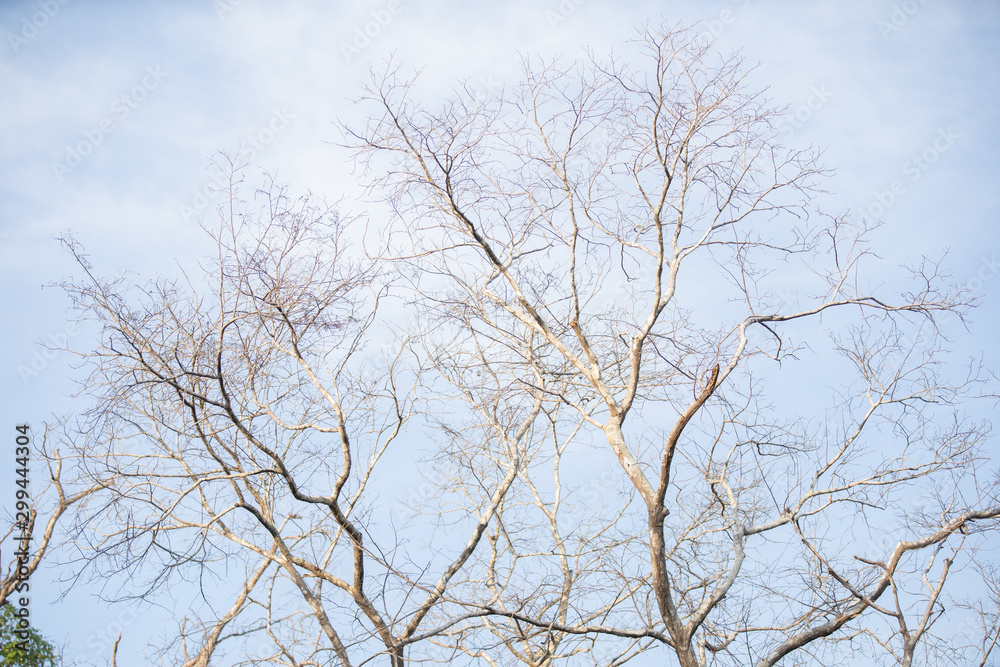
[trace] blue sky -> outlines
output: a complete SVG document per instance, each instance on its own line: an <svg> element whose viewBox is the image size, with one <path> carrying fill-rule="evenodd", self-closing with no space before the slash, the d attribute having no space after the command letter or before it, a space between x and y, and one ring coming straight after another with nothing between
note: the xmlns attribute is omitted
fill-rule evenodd
<svg viewBox="0 0 1000 667"><path fill-rule="evenodd" d="M958 352L983 352L994 369L1000 359L992 348L1000 318L1000 227L998 221L1000 50L1000 3L991 0L667 1L554 0L481 3L434 0L266 3L258 0L205 0L165 3L40 0L8 1L0 4L0 128L0 280L6 325L0 331L3 425L41 421L74 410L68 355L43 356L40 341L68 336L78 343L85 339L68 318L66 298L50 284L73 272L71 262L54 237L71 230L106 271L171 272L206 249L191 213L211 216L212 205L199 197L211 182L210 162L216 151L255 146L253 170L265 170L360 214L368 210L345 151L337 147L336 119L359 120L356 97L369 71L391 53L404 65L423 69L425 92L445 95L459 76L486 88L517 80L520 54L580 56L586 46L601 54L626 42L643 20L679 20L715 35L722 50L742 49L748 63L761 63L752 76L778 104L791 107L782 132L789 143L820 146L834 175L826 185L829 211L867 211L885 219L876 247L887 268L951 250L945 266L984 297L971 335L956 337ZM95 602L91 589L76 590L55 607L54 572L42 572L33 608L38 625L75 655L91 656L95 637L129 613ZM153 611L130 626L155 623Z"/></svg>

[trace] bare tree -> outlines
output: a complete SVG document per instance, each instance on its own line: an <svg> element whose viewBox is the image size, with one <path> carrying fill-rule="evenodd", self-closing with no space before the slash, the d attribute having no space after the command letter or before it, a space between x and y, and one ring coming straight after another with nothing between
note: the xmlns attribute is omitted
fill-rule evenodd
<svg viewBox="0 0 1000 667"><path fill-rule="evenodd" d="M632 646L672 654L681 666L827 664L848 653L907 666L942 621L947 583L972 551L994 540L1000 505L982 453L988 426L963 417L959 407L977 394L977 368L952 381L937 324L942 316L961 316L972 302L933 261L918 265L898 291L869 288L869 282L900 281L881 272L867 246L870 230L818 208L819 157L776 143L777 111L751 86L740 57L722 58L688 31L668 25L644 29L638 47L641 66L593 57L585 64L525 61L523 83L490 99L461 88L437 111L419 104L415 81L390 64L362 98L374 109L368 125L346 130L373 192L390 203L398 216L381 254L412 279L424 359L450 367L453 385L484 413L491 409L497 393L475 392L466 368L493 375L498 389L544 400L556 470L570 440L598 437L634 493L608 497L584 522L559 519L560 506L572 496L557 476L544 495L536 486L545 458L524 459L520 479L537 512L508 495L467 596L450 600L466 609L466 620L435 640L487 663L547 664L580 648L606 664L631 657ZM464 444L451 455L466 466L447 481L466 490L485 484L484 465L499 454ZM574 542L574 559L597 553L585 572L570 568L566 542ZM615 539L601 540L600 516L615 518ZM533 570L516 565L547 552L550 559ZM795 285L795 299L781 298L782 277ZM556 418L556 403L577 416ZM806 373L797 370L809 357L817 364ZM898 530L879 531L884 521L897 521Z"/></svg>
<svg viewBox="0 0 1000 667"><path fill-rule="evenodd" d="M376 264L351 252L345 222L324 205L271 186L256 205L242 201L235 186L212 234L218 254L199 274L186 274L181 281L113 279L98 275L75 240L65 240L85 274L82 280L64 284L83 316L95 320L102 335L97 347L82 355L91 372L83 386L96 401L81 426L74 453L83 460L85 474L110 491L77 515L75 536L84 573L111 581L123 574L129 579L121 597L149 600L166 593L191 609L178 617L177 638L162 648L165 661L192 667L220 664L356 665L384 655L388 664L402 665L410 646L448 628L426 627L454 577L475 550L518 470L513 463L456 535L427 559L406 552L391 529L388 507L370 487L389 453L399 450L404 427L413 414L415 369L404 369L397 355L379 361L364 351L387 285ZM528 409L511 415L502 432L482 432L516 449L539 413L540 400L529 399ZM187 599L178 595L186 581L199 593Z"/></svg>
<svg viewBox="0 0 1000 667"><path fill-rule="evenodd" d="M495 665L622 664L642 657L680 666L830 664L856 654L875 664L919 664L926 652L950 646L956 611L979 621L983 631L950 659L987 662L997 638L993 601L960 599L970 580L991 582L984 555L995 543L1000 503L983 446L989 427L962 414L981 382L975 363L957 375L937 326L942 317L962 316L973 302L927 259L902 280L872 262L869 230L820 209L818 155L776 143L778 111L750 87L742 60L722 57L681 27L646 27L631 58L574 63L525 61L524 83L490 98L463 87L436 112L416 103L417 84L390 64L363 98L375 110L367 126L347 131L374 191L395 207L377 258L362 254L362 238L329 207L271 185L244 202L235 168L213 238L215 258L178 280L103 277L74 240L65 240L83 275L64 284L83 317L96 321L101 339L82 353L91 408L60 447L74 462L74 488L100 490L72 506L79 573L118 583L121 597L149 600L169 594L183 612L161 652L167 664L395 665L426 661ZM434 488L404 521L392 511L399 471L417 464ZM382 357L370 354L377 334L395 322L401 344ZM385 312L390 291L406 301Z"/></svg>

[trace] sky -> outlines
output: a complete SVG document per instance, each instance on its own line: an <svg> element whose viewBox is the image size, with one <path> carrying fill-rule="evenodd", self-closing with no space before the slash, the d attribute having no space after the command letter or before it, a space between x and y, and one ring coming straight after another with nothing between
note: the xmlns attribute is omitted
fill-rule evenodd
<svg viewBox="0 0 1000 667"><path fill-rule="evenodd" d="M491 91L518 79L522 55L579 57L589 48L600 54L624 45L644 21L680 21L716 39L723 52L741 50L748 64L759 63L751 78L789 112L780 129L784 142L821 148L831 174L823 201L830 211L885 221L874 241L887 268L940 256L956 280L982 296L970 333L955 332L957 351L982 355L996 369L995 332L1000 322L1000 226L998 222L1000 51L1000 3L993 0L823 0L804 2L753 0L553 0L477 3L452 0L371 0L347 2L232 0L139 3L92 0L3 0L0 9L0 288L5 326L0 327L0 411L10 441L16 423L41 424L76 407L70 355L46 351L44 343L85 345L86 331L74 323L66 296L53 284L74 273L73 263L56 238L70 232L87 248L93 263L112 273L168 274L200 257L208 247L196 223L214 212L213 159L242 147L254 174L265 173L338 203L342 210L363 216L371 209L340 140L337 121L360 122L364 111L354 102L370 72L388 59L421 72L425 93L445 96L459 78ZM73 657L96 660L98 647L119 627L132 628L131 647L155 627L157 612L96 602L93 588L75 589L58 602L57 572L41 571L33 604L35 623ZM13 495L7 466L3 466L1 494Z"/></svg>

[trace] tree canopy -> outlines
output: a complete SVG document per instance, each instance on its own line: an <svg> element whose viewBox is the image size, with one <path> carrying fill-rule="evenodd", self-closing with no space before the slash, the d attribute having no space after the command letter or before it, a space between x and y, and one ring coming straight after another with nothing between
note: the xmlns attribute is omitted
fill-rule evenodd
<svg viewBox="0 0 1000 667"><path fill-rule="evenodd" d="M689 29L650 24L625 57L592 58L579 64L525 58L522 84L493 93L462 86L440 105L421 104L418 80L391 63L376 73L360 100L369 122L343 132L371 196L387 203L392 216L366 228L313 197L272 182L248 196L234 167L226 205L203 226L215 242L216 255L177 279L102 276L75 240L65 239L82 275L63 284L79 313L100 331L95 346L80 351L91 409L63 430L59 495L74 498L71 536L83 576L128 579L122 596L144 601L186 589L190 605L160 656L171 665L402 665L420 662L545 666L557 664L820 665L860 656L874 664L987 664L998 634L995 575L984 555L995 549L1000 500L987 423L966 413L991 378L975 364L956 366L937 327L942 317L965 317L975 299L931 259L888 278L869 243L875 225L823 210L819 154L781 145L780 112L753 86L740 56L723 57Z"/></svg>

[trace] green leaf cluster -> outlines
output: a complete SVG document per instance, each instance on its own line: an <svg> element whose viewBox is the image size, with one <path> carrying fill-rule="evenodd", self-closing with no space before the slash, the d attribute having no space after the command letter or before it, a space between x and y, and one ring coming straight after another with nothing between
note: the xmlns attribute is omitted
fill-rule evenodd
<svg viewBox="0 0 1000 667"><path fill-rule="evenodd" d="M16 632L19 620L12 605L4 603L0 609L0 664L4 667L55 667L58 659L53 645L46 640L32 627L27 628L26 636L19 636Z"/></svg>

